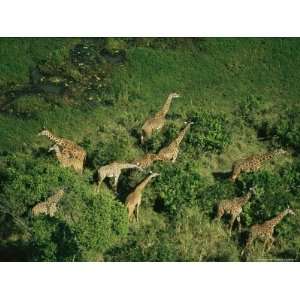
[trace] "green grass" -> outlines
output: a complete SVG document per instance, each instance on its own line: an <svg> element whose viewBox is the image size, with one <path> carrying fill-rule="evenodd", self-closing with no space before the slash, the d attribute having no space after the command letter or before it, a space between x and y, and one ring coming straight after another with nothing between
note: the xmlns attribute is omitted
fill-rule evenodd
<svg viewBox="0 0 300 300"><path fill-rule="evenodd" d="M292 113L282 108L296 107L300 97L299 83L300 75L300 39L279 38L208 38L194 41L178 39L147 40L109 39L102 45L102 40L92 39L0 39L0 85L2 93L30 83L30 69L47 65L76 88L68 95L55 95L38 91L18 97L0 113L0 153L25 153L32 157L50 145L46 139L36 135L45 126L60 136L71 139L85 147L88 153L88 172L94 172L96 168L113 160L129 161L144 153L138 142L137 135L146 118L158 110L170 92L179 92L183 97L174 100L169 113L167 125L149 144L155 152L182 127L185 121L192 119L198 120L182 144L176 167L168 166L169 174L179 174L179 181L189 175L189 167L177 172L175 168L188 165L203 179L198 195L194 190L189 206L184 204L179 190L171 197L175 204L178 198L179 208L170 219L167 209L157 208L157 186L165 185L164 191L169 191L175 182L157 178L158 184L149 185L145 192L141 209L141 224L129 225L129 234L103 254L91 249L94 257L101 257L107 260L242 260L239 255L245 234L241 237L236 233L231 239L224 224L211 224L214 204L225 197L234 194L243 194L249 187L250 177L244 176L236 186L228 188L226 179L216 177L215 173L223 174L230 171L233 161L254 153L264 152L275 146L288 147L290 154L267 164L264 169L273 178L290 163L298 162L299 121L296 116L291 123L286 117ZM278 232L278 241L272 253L265 257L259 244L250 260L285 258L299 259L299 229L293 237L291 229L299 221L291 220L283 223ZM100 65L86 66L83 71L77 66L72 65L70 56L71 50L77 43L93 48L92 55L99 55L102 46L115 56L119 49L126 52L126 62L121 64L104 63ZM298 201L295 192L290 191L289 182L273 187L278 190L276 197L285 189L290 196L289 204L298 210ZM137 178L125 175L121 176L121 186L127 190L136 184ZM88 86L80 81L70 83L69 74L76 74L77 78L91 78L92 86ZM105 87L97 86L94 73L104 71ZM265 121L268 125L268 136L258 138ZM251 206L243 220L244 224L254 212ZM279 209L274 198L271 211L275 214ZM102 100L97 101L89 100L91 93ZM163 171L164 165L158 164L152 169ZM0 105L7 102L5 96L1 96ZM283 234L286 225L289 232L288 236ZM292 176L296 178L300 174L295 171Z"/></svg>

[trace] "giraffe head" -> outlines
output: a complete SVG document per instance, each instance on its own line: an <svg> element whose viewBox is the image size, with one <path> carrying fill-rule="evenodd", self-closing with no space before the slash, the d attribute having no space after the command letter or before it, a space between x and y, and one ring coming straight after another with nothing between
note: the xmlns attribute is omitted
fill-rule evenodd
<svg viewBox="0 0 300 300"><path fill-rule="evenodd" d="M154 177L161 176L159 175L161 174L150 171L150 175L152 179Z"/></svg>
<svg viewBox="0 0 300 300"><path fill-rule="evenodd" d="M57 144L54 144L53 146L49 148L48 152L55 151L59 151L59 148Z"/></svg>
<svg viewBox="0 0 300 300"><path fill-rule="evenodd" d="M60 189L54 194L60 197L62 197L63 196L65 192L63 188Z"/></svg>
<svg viewBox="0 0 300 300"><path fill-rule="evenodd" d="M285 150L281 148L279 149L274 150L274 154L277 155L281 155L289 153Z"/></svg>
<svg viewBox="0 0 300 300"><path fill-rule="evenodd" d="M49 130L48 130L44 128L41 132L38 133L38 136L46 136L50 133Z"/></svg>
<svg viewBox="0 0 300 300"><path fill-rule="evenodd" d="M146 171L142 168L142 167L140 162L138 162L134 164L136 169L137 169L142 172Z"/></svg>
<svg viewBox="0 0 300 300"><path fill-rule="evenodd" d="M291 209L288 207L285 212L286 212L286 214L296 215L295 214L295 212Z"/></svg>
<svg viewBox="0 0 300 300"><path fill-rule="evenodd" d="M185 121L184 124L187 125L191 125L195 123L192 121Z"/></svg>
<svg viewBox="0 0 300 300"><path fill-rule="evenodd" d="M256 186L252 186L254 187L249 188L249 192L254 195L255 194L257 193Z"/></svg>
<svg viewBox="0 0 300 300"><path fill-rule="evenodd" d="M176 93L171 93L169 96L169 97L174 99L175 98L179 98L180 96L180 94Z"/></svg>

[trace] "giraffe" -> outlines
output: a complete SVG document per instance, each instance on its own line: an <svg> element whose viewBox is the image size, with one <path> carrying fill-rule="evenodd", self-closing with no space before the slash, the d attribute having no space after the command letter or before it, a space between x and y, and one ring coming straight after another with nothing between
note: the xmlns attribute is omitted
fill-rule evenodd
<svg viewBox="0 0 300 300"><path fill-rule="evenodd" d="M82 174L83 170L83 161L75 158L71 156L69 151L67 150L69 149L63 149L62 152L57 144L56 144L49 148L48 152L54 151L58 160L60 163L62 167L68 167L72 168L77 172L81 174Z"/></svg>
<svg viewBox="0 0 300 300"><path fill-rule="evenodd" d="M253 155L244 159L234 162L232 168L232 172L230 177L230 181L235 181L239 176L242 172L251 172L259 170L263 165L264 162L271 160L275 157L279 155L285 154L288 152L282 149L278 149L273 151L262 154Z"/></svg>
<svg viewBox="0 0 300 300"><path fill-rule="evenodd" d="M143 170L140 166L136 164L113 162L113 163L103 166L98 169L98 177L99 179L97 189L96 191L99 192L100 187L103 180L107 177L114 177L114 187L116 190L117 186L118 180L122 170L125 169L137 169L141 171L143 171Z"/></svg>
<svg viewBox="0 0 300 300"><path fill-rule="evenodd" d="M157 112L154 116L147 119L142 127L141 142L141 144L143 144L145 139L149 139L152 135L154 131L162 129L164 125L166 120L166 116L170 108L171 103L174 98L176 98L180 97L180 95L176 93L170 93L165 103L161 109L161 110Z"/></svg>
<svg viewBox="0 0 300 300"><path fill-rule="evenodd" d="M216 218L220 221L223 215L227 214L231 215L230 226L230 236L231 234L232 228L235 221L236 219L239 227L239 231L241 231L241 226L240 215L242 212L243 207L250 199L253 194L255 194L255 190L254 188L250 188L247 194L241 197L237 197L231 200L223 200L219 203L218 208L217 216Z"/></svg>
<svg viewBox="0 0 300 300"><path fill-rule="evenodd" d="M45 136L50 140L55 142L55 144L63 148L64 149L68 149L70 156L74 157L76 159L82 160L84 163L84 161L86 157L86 152L83 148L79 146L75 143L74 142L67 139L58 137L51 133L49 130L46 129L37 134L39 135L37 136Z"/></svg>
<svg viewBox="0 0 300 300"><path fill-rule="evenodd" d="M279 224L284 217L289 214L294 215L296 214L289 208L287 208L272 219L268 220L261 224L256 224L251 226L248 238L244 249L243 250L241 254L242 254L242 256L245 251L250 249L250 247L256 239L259 239L264 240L264 246L263 250L268 245L267 251L269 251L275 239L274 239L273 235L275 226Z"/></svg>
<svg viewBox="0 0 300 300"><path fill-rule="evenodd" d="M45 214L50 216L53 217L57 210L57 205L59 201L60 201L64 194L64 190L62 189L60 189L60 190L50 197L45 201L37 204L32 208L32 212L33 216L36 216L40 214Z"/></svg>
<svg viewBox="0 0 300 300"><path fill-rule="evenodd" d="M185 123L187 124L185 128L181 130L181 131L174 141L173 141L167 146L161 149L158 154L161 160L165 161L169 160L173 162L173 164L176 160L179 152L179 146L188 130L193 122Z"/></svg>
<svg viewBox="0 0 300 300"><path fill-rule="evenodd" d="M126 199L125 203L128 210L128 218L130 221L135 211L136 220L138 223L138 213L139 207L141 203L142 197L142 193L144 189L151 179L160 175L159 173L150 173L144 180L135 187L134 191L129 194Z"/></svg>
<svg viewBox="0 0 300 300"><path fill-rule="evenodd" d="M137 159L132 162L133 163L138 165L143 168L147 168L151 166L155 161L161 160L161 158L156 154L150 153L148 153L146 154L140 158Z"/></svg>

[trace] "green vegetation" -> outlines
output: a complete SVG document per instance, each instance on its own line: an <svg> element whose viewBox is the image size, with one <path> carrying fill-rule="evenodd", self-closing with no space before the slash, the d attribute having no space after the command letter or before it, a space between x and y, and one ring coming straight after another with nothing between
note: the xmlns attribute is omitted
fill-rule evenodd
<svg viewBox="0 0 300 300"><path fill-rule="evenodd" d="M0 260L33 261L236 261L246 260L241 255L248 229L252 224L264 222L289 206L296 212L296 216L287 216L275 229L275 244L269 253L263 252L263 243L256 242L247 260L300 260L300 158L300 113L298 84L300 75L300 39L154 38L15 38L2 38L0 44ZM140 210L140 223L128 223L124 202L127 195L139 181L144 178L145 173L128 171L121 175L117 195L106 180L99 194L95 194L96 169L115 160L130 161L148 152L155 153L174 139L186 121L194 122L182 143L176 163L156 162L151 170L160 173L145 189ZM48 153L49 141L36 135L44 126L58 135L72 140L85 148L88 154L84 173L80 176L72 170L61 168L52 153ZM255 185L257 193L245 206L241 216L242 228L241 234L235 228L231 237L228 231L228 219L224 218L221 223L214 221L217 205L221 200L243 195ZM234 184L227 180L233 161L252 154L265 152L278 147L288 150L289 154L267 163L259 172L243 174ZM167 118L166 126L143 145L139 143L140 129L146 118L158 111L170 92L179 92L183 97L174 100ZM30 209L37 203L43 201L60 188L66 190L54 217L44 215L33 217Z"/></svg>

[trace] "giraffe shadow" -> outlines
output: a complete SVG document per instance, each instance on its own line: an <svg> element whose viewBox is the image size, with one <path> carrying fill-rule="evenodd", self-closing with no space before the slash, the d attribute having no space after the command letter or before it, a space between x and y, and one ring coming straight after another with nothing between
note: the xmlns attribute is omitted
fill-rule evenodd
<svg viewBox="0 0 300 300"><path fill-rule="evenodd" d="M117 195L119 200L124 203L126 199L127 196L133 191L135 187L141 180L141 174L135 170L126 170L124 171L123 171L119 179L118 185L117 188Z"/></svg>
<svg viewBox="0 0 300 300"><path fill-rule="evenodd" d="M153 210L158 213L161 213L165 211L165 206L164 202L162 198L159 197L155 199L153 207Z"/></svg>
<svg viewBox="0 0 300 300"><path fill-rule="evenodd" d="M47 148L41 147L40 147L36 149L33 149L32 154L35 158L41 158L50 157L54 155L50 153L49 153Z"/></svg>
<svg viewBox="0 0 300 300"><path fill-rule="evenodd" d="M213 172L212 174L216 180L222 181L223 180L228 180L230 178L231 172L232 171L229 171L225 172Z"/></svg>
<svg viewBox="0 0 300 300"><path fill-rule="evenodd" d="M21 262L28 261L28 259L30 255L32 249L30 249L30 248L26 242L18 241L5 241L7 242L2 242L0 245L0 261L3 262Z"/></svg>

